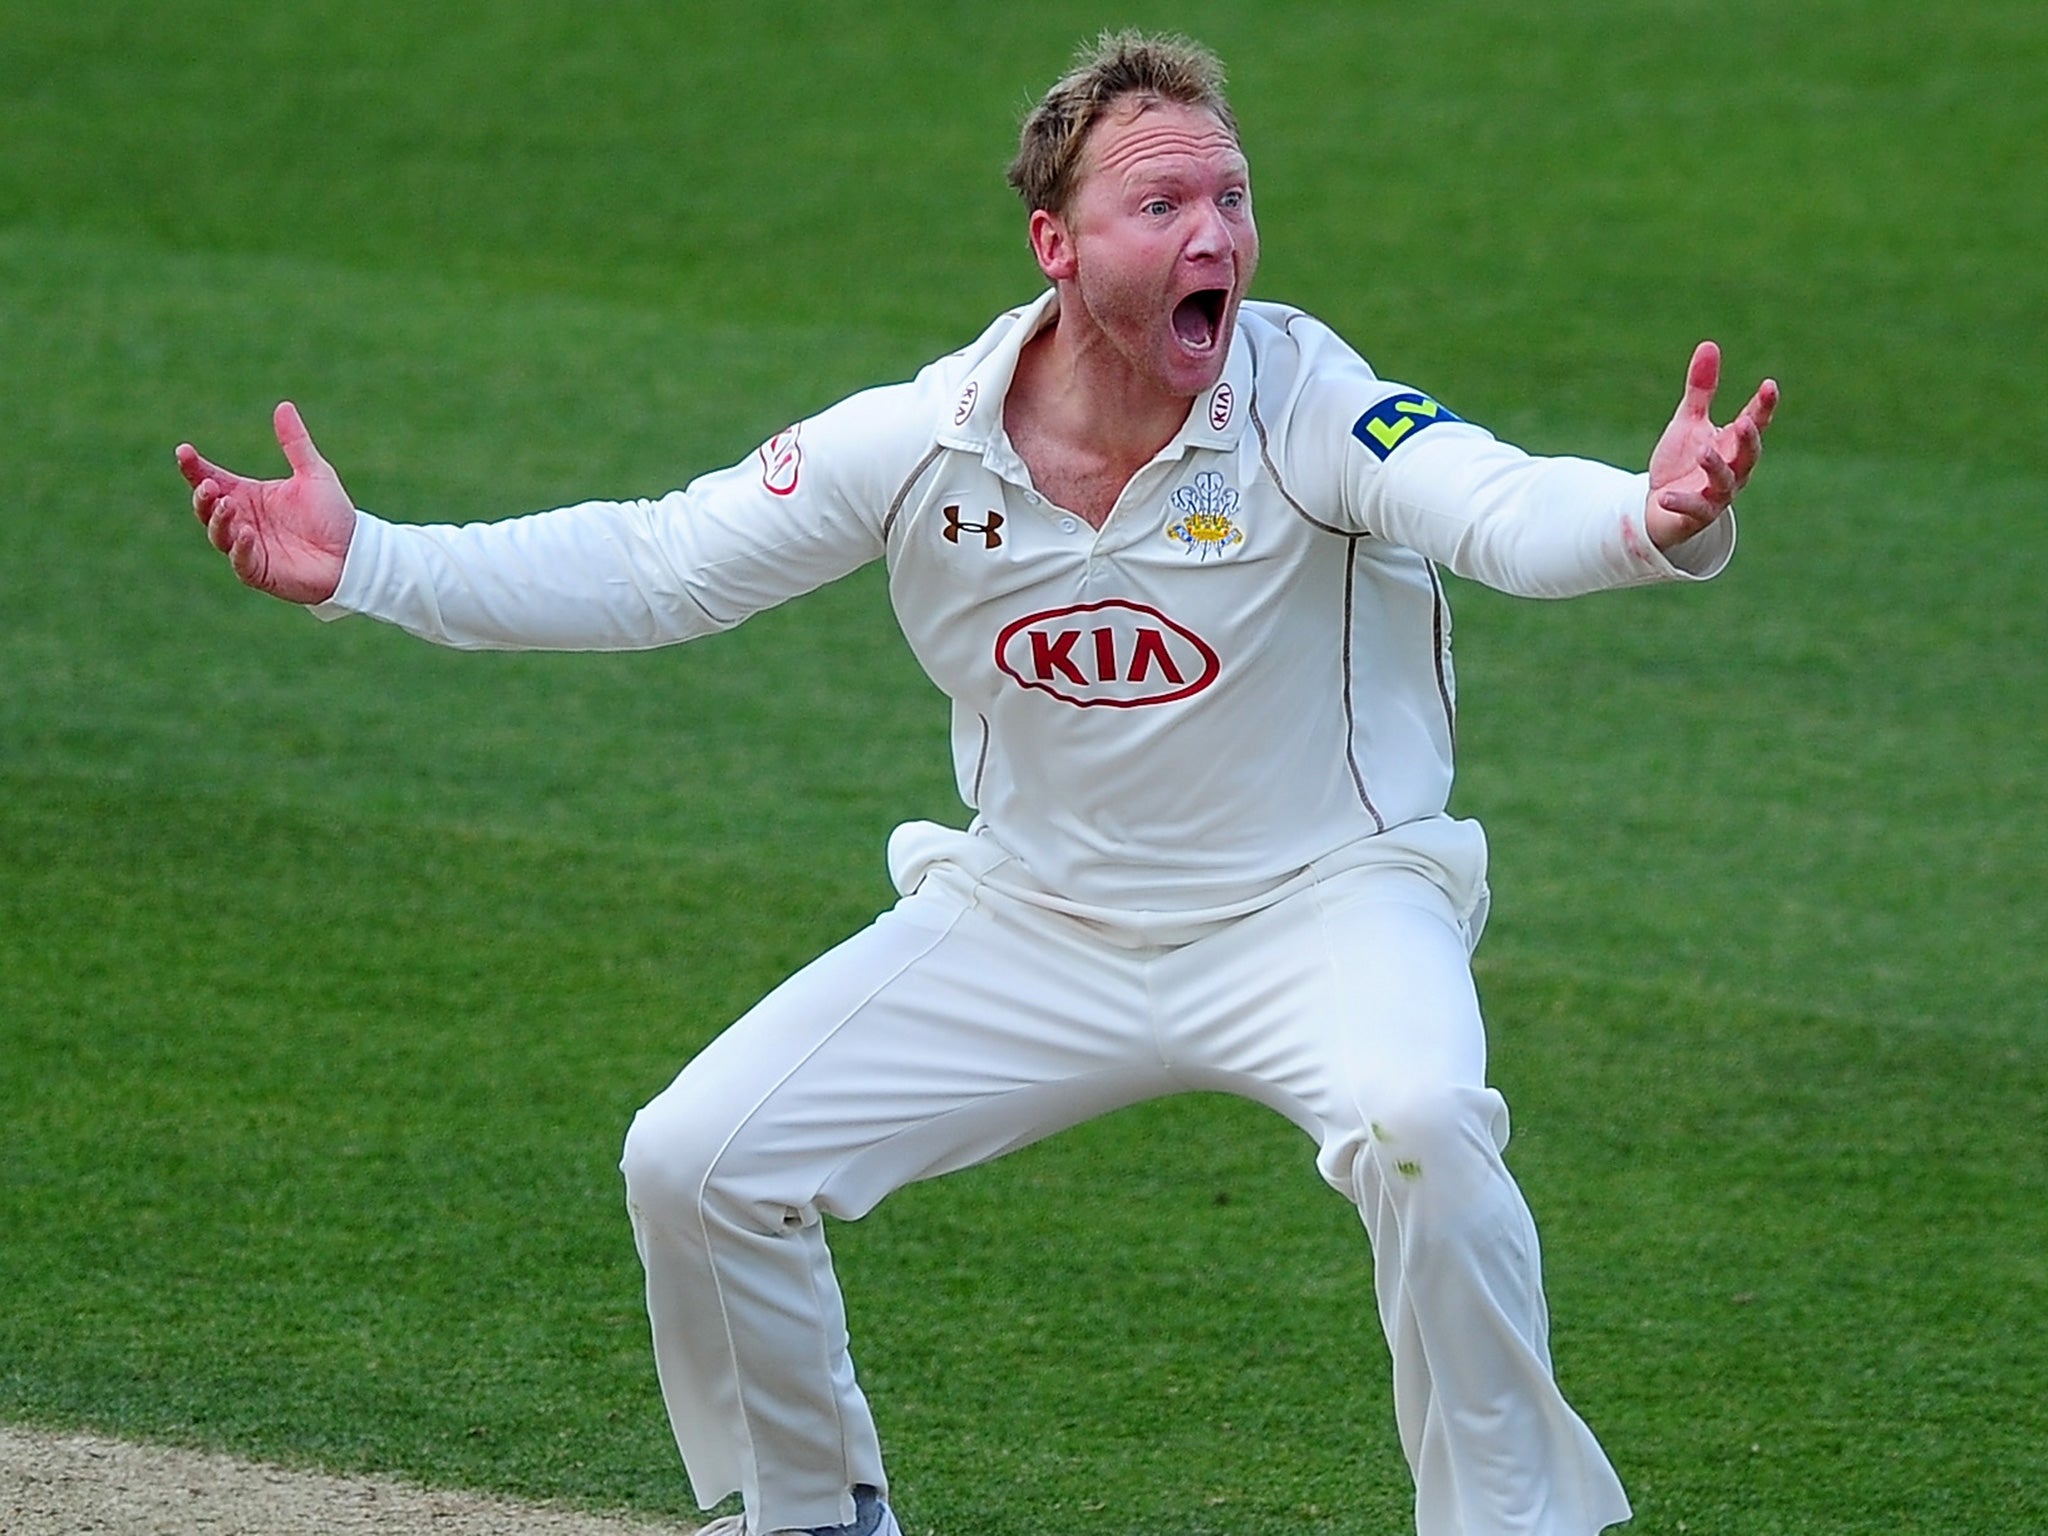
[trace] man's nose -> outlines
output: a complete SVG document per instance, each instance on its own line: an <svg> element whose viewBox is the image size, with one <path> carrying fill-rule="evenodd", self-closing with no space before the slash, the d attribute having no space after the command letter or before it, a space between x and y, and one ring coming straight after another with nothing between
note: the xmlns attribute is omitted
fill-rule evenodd
<svg viewBox="0 0 2048 1536"><path fill-rule="evenodd" d="M1236 245L1236 233L1222 209L1212 201L1199 204L1198 225L1189 242L1189 255L1199 257L1228 256Z"/></svg>

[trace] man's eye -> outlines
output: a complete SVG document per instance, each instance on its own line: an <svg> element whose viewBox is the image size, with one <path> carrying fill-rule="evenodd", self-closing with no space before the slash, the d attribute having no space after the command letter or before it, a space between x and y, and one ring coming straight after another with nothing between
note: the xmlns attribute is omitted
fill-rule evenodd
<svg viewBox="0 0 2048 1536"><path fill-rule="evenodd" d="M1143 211L1150 215L1163 215L1170 212L1171 205L1166 199L1156 198L1147 201L1143 206Z"/></svg>

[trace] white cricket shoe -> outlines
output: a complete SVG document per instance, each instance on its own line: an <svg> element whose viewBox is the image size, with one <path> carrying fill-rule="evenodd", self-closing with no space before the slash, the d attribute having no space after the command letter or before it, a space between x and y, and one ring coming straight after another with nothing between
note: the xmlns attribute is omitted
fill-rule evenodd
<svg viewBox="0 0 2048 1536"><path fill-rule="evenodd" d="M789 1533L789 1536L902 1536L901 1528L890 1508L869 1489L863 1486L855 1490L857 1509L855 1521L848 1525L815 1528L807 1533ZM750 1536L743 1514L724 1517L699 1529L694 1536Z"/></svg>

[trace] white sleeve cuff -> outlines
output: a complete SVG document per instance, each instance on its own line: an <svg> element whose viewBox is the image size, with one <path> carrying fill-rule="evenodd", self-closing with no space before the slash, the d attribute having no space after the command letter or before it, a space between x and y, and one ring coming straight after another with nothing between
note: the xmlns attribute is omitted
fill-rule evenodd
<svg viewBox="0 0 2048 1536"><path fill-rule="evenodd" d="M1736 510L1731 506L1720 518L1692 537L1664 551L1664 558L1679 579L1699 581L1714 578L1730 563L1736 544Z"/></svg>
<svg viewBox="0 0 2048 1536"><path fill-rule="evenodd" d="M334 594L326 601L309 605L309 611L324 623L353 615L360 611L354 600L364 582L363 573L375 565L373 546L381 535L384 525L380 520L358 508L355 513L355 524L344 562L343 572Z"/></svg>

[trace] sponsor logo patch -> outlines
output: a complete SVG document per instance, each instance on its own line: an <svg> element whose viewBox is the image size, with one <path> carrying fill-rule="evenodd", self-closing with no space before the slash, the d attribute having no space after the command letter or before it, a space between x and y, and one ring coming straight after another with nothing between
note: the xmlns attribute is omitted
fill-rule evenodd
<svg viewBox="0 0 2048 1536"><path fill-rule="evenodd" d="M970 418L978 399L978 382L969 380L956 405L952 419L955 426L963 425Z"/></svg>
<svg viewBox="0 0 2048 1536"><path fill-rule="evenodd" d="M1378 402L1356 421L1351 430L1353 436L1383 461L1403 442L1420 430L1439 422L1455 422L1461 419L1437 402L1418 392L1410 391L1391 396Z"/></svg>
<svg viewBox="0 0 2048 1536"><path fill-rule="evenodd" d="M1234 410L1234 391L1228 382L1218 383L1212 394L1209 416L1212 431L1221 432L1230 424Z"/></svg>
<svg viewBox="0 0 2048 1536"><path fill-rule="evenodd" d="M802 456L799 440L799 426L794 425L770 439L757 451L763 467L762 476L764 487L777 496L789 496L797 490L800 478Z"/></svg>
<svg viewBox="0 0 2048 1536"><path fill-rule="evenodd" d="M1130 708L1178 701L1203 691L1214 682L1222 667L1216 652L1195 633L1148 606L1119 599L1032 613L1009 624L996 638L994 658L999 669L1022 687L1043 692L1076 707Z"/></svg>
<svg viewBox="0 0 2048 1536"><path fill-rule="evenodd" d="M1245 536L1232 517L1240 502L1240 492L1226 484L1221 474L1207 470L1175 491L1170 500L1165 536L1201 559L1230 554L1243 545Z"/></svg>
<svg viewBox="0 0 2048 1536"><path fill-rule="evenodd" d="M950 543L959 545L967 534L985 550L997 549L1003 542L1001 531L1005 518L1000 511L990 510L983 513L980 521L967 521L963 519L961 506L947 504L943 509L944 524L942 535Z"/></svg>

